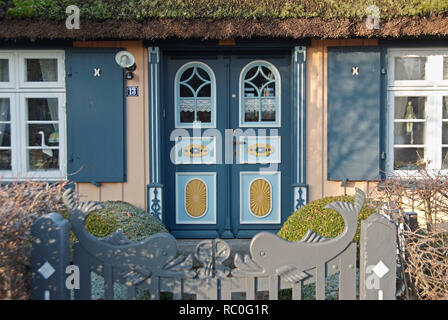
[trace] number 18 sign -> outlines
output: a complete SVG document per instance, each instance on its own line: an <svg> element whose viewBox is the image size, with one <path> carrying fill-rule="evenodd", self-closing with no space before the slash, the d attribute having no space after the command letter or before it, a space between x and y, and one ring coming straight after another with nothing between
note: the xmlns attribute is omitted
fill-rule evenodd
<svg viewBox="0 0 448 320"><path fill-rule="evenodd" d="M138 96L138 86L127 86L126 89L126 96Z"/></svg>

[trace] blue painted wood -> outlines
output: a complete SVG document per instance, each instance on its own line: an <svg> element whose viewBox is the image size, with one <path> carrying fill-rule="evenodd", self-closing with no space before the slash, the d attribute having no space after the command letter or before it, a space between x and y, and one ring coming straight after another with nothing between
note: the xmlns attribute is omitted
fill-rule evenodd
<svg viewBox="0 0 448 320"><path fill-rule="evenodd" d="M381 49L377 47L365 47L361 48L353 47L329 47L328 53L328 179L337 181L358 180L376 180L380 178L380 122L382 99Z"/></svg>
<svg viewBox="0 0 448 320"><path fill-rule="evenodd" d="M70 245L69 239L70 235L70 229L69 222L57 213L51 213L38 218L32 225L31 230L31 234L33 238L31 255L32 289L31 299L36 300L69 300L70 294L65 285L65 280L67 276L66 269L70 261L70 253L69 249Z"/></svg>
<svg viewBox="0 0 448 320"><path fill-rule="evenodd" d="M174 164L174 151L171 155L175 143L174 136L185 136L194 137L208 133L212 136L217 134L221 135L228 126L226 113L228 109L226 108L227 90L226 70L224 58L213 56L201 58L195 57L172 57L164 56L163 75L164 117L164 135L163 152L165 196L164 197L165 215L163 220L172 234L180 238L192 238L219 237L224 231L225 221L228 210L228 201L223 201L228 195L228 166L221 164ZM183 65L195 61L206 65L214 72L216 79L216 88L217 102L216 109L218 114L216 118L216 128L204 128L200 129L182 128L173 133L175 129L175 112L179 110L175 104L176 74ZM182 181L182 185L176 186L176 173L184 174L189 172L193 178L196 172L198 178L205 174L216 173L216 187L210 186L209 190L216 189L216 206L209 206L208 211L216 207L216 223L210 224L209 219L211 212L207 212L204 225L199 218L196 223L176 223L176 198L178 198L178 206L183 205L184 198L179 190L183 189L188 181ZM223 145L223 141L217 138L217 146ZM185 160L185 155L180 158ZM209 160L215 158L209 156ZM178 214L182 215L182 209Z"/></svg>
<svg viewBox="0 0 448 320"><path fill-rule="evenodd" d="M292 117L293 103L292 94L292 71L291 56L293 52L292 50L287 54L275 54L275 52L253 53L250 57L246 56L235 55L231 57L230 92L238 94L240 74L243 69L250 63L256 60L260 60L265 61L276 68L280 74L281 86L281 120L280 127L269 127L257 128L258 123L254 123L251 127L240 128L246 132L249 130L254 130L258 136L281 136L281 162L272 167L266 164L242 164L236 163L231 166L230 192L231 192L231 219L232 232L239 238L245 238L250 237L261 231L268 231L277 232L282 224L292 212L291 204L292 200L291 186L294 181L292 171L294 151L292 138L293 134L292 129L296 125L296 120ZM254 172L259 173L259 178L267 178L269 175L259 171L275 171L280 172L281 179L280 180L281 189L279 203L280 201L280 221L273 223L268 215L265 221L259 220L257 224L246 224L241 223L241 213L246 211L240 209L249 206L246 201L249 190L240 190L240 185L241 173L248 172ZM230 104L231 115L230 124L231 128L239 128L239 113L235 111L239 109L239 99L231 99ZM278 194L274 190L273 195Z"/></svg>
<svg viewBox="0 0 448 320"><path fill-rule="evenodd" d="M122 182L126 181L125 117L125 92L123 70L116 64L114 56L120 49L75 49L67 50L66 64L67 80L67 127L68 173L69 179L78 182L91 182L97 185L102 182ZM100 76L95 76L94 70L100 68Z"/></svg>
<svg viewBox="0 0 448 320"><path fill-rule="evenodd" d="M384 75L382 79L381 86L381 101L380 124L380 177L382 180L386 179L386 174L387 144L386 146L387 140L387 80L387 68L384 66L387 66L387 48L382 46L381 51L381 63L382 67L381 72Z"/></svg>
<svg viewBox="0 0 448 320"><path fill-rule="evenodd" d="M293 211L296 211L308 203L309 199L309 189L307 184L302 184L298 183L300 184L293 184L293 194L294 192L293 199Z"/></svg>
<svg viewBox="0 0 448 320"><path fill-rule="evenodd" d="M150 156L150 180L151 184L162 184L162 163L161 140L162 126L163 124L161 120L162 114L161 97L160 92L161 94L161 74L160 72L161 68L160 49L157 47L148 47L148 66L149 70L148 75L149 103L149 112L150 130L149 134Z"/></svg>
<svg viewBox="0 0 448 320"><path fill-rule="evenodd" d="M157 45L167 51L177 54L185 52L196 54L200 51L216 53L241 52L250 56L254 52L261 52L284 51L287 53L295 46L307 46L311 45L311 39L289 39L285 38L281 39L265 38L259 38L255 39L235 39L235 46L225 46L219 45L219 40L188 39L181 41L179 39L151 40L144 41L144 45L149 46Z"/></svg>
<svg viewBox="0 0 448 320"><path fill-rule="evenodd" d="M163 220L172 234L180 238L202 238L213 235L225 238L238 237L247 238L262 230L276 232L292 211L291 205L292 199L291 185L295 182L292 173L293 155L292 136L296 133L292 131L298 121L292 115L292 65L291 60L292 50L289 54L282 52L266 52L248 56L229 54L210 54L200 57L194 52L190 58L185 52L182 56L163 55L163 75L164 135L163 141L164 169L164 206L166 214ZM233 152L239 148L233 145L231 140L228 147L224 143L227 135L227 139L232 139L231 131L239 127L239 109L240 75L244 67L255 60L265 60L273 65L278 69L281 79L281 128L273 128L272 123L260 129L267 131L264 135L277 135L281 136L281 162L278 167L281 174L281 199L276 199L281 205L280 222L275 219L264 224L240 224L240 172L264 170L269 166L265 164L237 164ZM222 137L221 141L217 141L218 164L174 164L171 158L171 152L175 144L174 137L180 135L193 137L194 129L188 128L178 129L177 134L172 134L175 129L175 112L179 110L175 105L176 84L175 80L176 74L181 67L190 62L198 62L206 64L214 72L216 79L216 115L216 129L201 128L200 134L216 131ZM176 197L178 202L185 201L179 194L184 185L176 185L176 174L181 173L201 176L201 174L216 172L216 224L201 223L199 218L197 224L176 223ZM259 129L254 126L242 130L253 129ZM234 161L230 165L223 162ZM224 152L227 147L227 159ZM278 130L276 134L271 129ZM263 135L261 131L257 135Z"/></svg>

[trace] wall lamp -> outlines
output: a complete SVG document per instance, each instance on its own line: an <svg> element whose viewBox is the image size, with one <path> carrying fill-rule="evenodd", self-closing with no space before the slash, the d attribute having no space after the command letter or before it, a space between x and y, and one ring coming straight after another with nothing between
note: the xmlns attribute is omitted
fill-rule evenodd
<svg viewBox="0 0 448 320"><path fill-rule="evenodd" d="M130 52L126 51L120 51L116 54L115 59L116 63L122 68L126 70L125 75L125 80L129 80L133 79L133 73L136 69L137 68L134 57Z"/></svg>

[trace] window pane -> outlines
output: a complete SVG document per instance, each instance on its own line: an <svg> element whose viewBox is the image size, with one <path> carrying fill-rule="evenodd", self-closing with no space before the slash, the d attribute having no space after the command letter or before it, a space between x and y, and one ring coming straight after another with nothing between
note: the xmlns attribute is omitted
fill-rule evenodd
<svg viewBox="0 0 448 320"><path fill-rule="evenodd" d="M275 82L268 84L264 86L262 91L261 94L264 97L275 97Z"/></svg>
<svg viewBox="0 0 448 320"><path fill-rule="evenodd" d="M246 98L245 100L244 98L245 117L245 121L250 122L254 122L258 121L259 105L259 99L257 98Z"/></svg>
<svg viewBox="0 0 448 320"><path fill-rule="evenodd" d="M250 88L258 88L258 90L262 96L275 96L275 82L270 85L267 84L275 80L275 78L272 71L266 67L257 66L252 68L246 73L245 78L245 92L249 94L254 91ZM254 92L254 96L258 96L258 92Z"/></svg>
<svg viewBox="0 0 448 320"><path fill-rule="evenodd" d="M11 145L11 135L10 124L0 123L0 147L10 147Z"/></svg>
<svg viewBox="0 0 448 320"><path fill-rule="evenodd" d="M204 82L203 80L198 77L196 73L195 73L192 78L188 81L185 83L188 84L192 89L196 94L199 88Z"/></svg>
<svg viewBox="0 0 448 320"><path fill-rule="evenodd" d="M444 97L443 98L443 119L448 119L448 97L446 96Z"/></svg>
<svg viewBox="0 0 448 320"><path fill-rule="evenodd" d="M425 80L425 70L427 61L427 57L395 57L395 80Z"/></svg>
<svg viewBox="0 0 448 320"><path fill-rule="evenodd" d="M55 149L43 149L39 150L28 150L29 154L29 170L42 170L55 169L59 169L59 150Z"/></svg>
<svg viewBox="0 0 448 320"><path fill-rule="evenodd" d="M212 91L214 83L211 82L211 76L207 70L197 65L196 65L183 71L177 84L179 92L179 99L178 106L179 118L181 123L192 123L196 121L204 123L211 123L213 105L212 96Z"/></svg>
<svg viewBox="0 0 448 320"><path fill-rule="evenodd" d="M197 70L198 76L202 78L202 79L206 81L210 81L210 77L208 73L203 69L198 67Z"/></svg>
<svg viewBox="0 0 448 320"><path fill-rule="evenodd" d="M258 95L254 86L249 83L245 83L244 88L244 96L247 97L253 97L258 96Z"/></svg>
<svg viewBox="0 0 448 320"><path fill-rule="evenodd" d="M190 123L194 121L195 101L195 99L191 99L181 98L180 101L180 121Z"/></svg>
<svg viewBox="0 0 448 320"><path fill-rule="evenodd" d="M182 73L180 80L180 97L211 97L211 84L210 77L207 72L203 69L199 67L195 67L193 68L189 68Z"/></svg>
<svg viewBox="0 0 448 320"><path fill-rule="evenodd" d="M250 80L254 78L258 71L258 67L255 67L251 68L251 69L247 71L245 78L246 80Z"/></svg>
<svg viewBox="0 0 448 320"><path fill-rule="evenodd" d="M194 112L185 112L181 111L180 114L180 121L184 123L190 123L194 122Z"/></svg>
<svg viewBox="0 0 448 320"><path fill-rule="evenodd" d="M192 91L192 89L185 85L180 84L180 97L194 97L194 91Z"/></svg>
<svg viewBox="0 0 448 320"><path fill-rule="evenodd" d="M59 141L58 124L28 124L28 146L39 146L43 147L47 146L54 147L59 145Z"/></svg>
<svg viewBox="0 0 448 320"><path fill-rule="evenodd" d="M274 98L265 98L261 99L261 120L264 121L275 121L276 112L276 99Z"/></svg>
<svg viewBox="0 0 448 320"><path fill-rule="evenodd" d="M209 84L205 84L207 85L204 85L198 90L197 97L211 97L211 85Z"/></svg>
<svg viewBox="0 0 448 320"><path fill-rule="evenodd" d="M211 121L211 112L204 112L198 111L197 114L197 121L199 121L205 123L210 123Z"/></svg>
<svg viewBox="0 0 448 320"><path fill-rule="evenodd" d="M440 169L448 169L448 148L444 147L446 148L442 148L442 168Z"/></svg>
<svg viewBox="0 0 448 320"><path fill-rule="evenodd" d="M448 124L447 122L443 122L442 125L442 144L448 144Z"/></svg>
<svg viewBox="0 0 448 320"><path fill-rule="evenodd" d="M27 98L28 112L28 121L58 121L58 98Z"/></svg>
<svg viewBox="0 0 448 320"><path fill-rule="evenodd" d="M395 148L394 153L394 170L415 170L424 169L426 166L424 154L424 148Z"/></svg>
<svg viewBox="0 0 448 320"><path fill-rule="evenodd" d="M0 98L0 146L3 147L7 147L11 146L11 133L9 121L10 121L10 112L9 99L7 98Z"/></svg>
<svg viewBox="0 0 448 320"><path fill-rule="evenodd" d="M58 81L57 74L58 74L57 65L57 59L25 59L26 68L25 81L32 82Z"/></svg>
<svg viewBox="0 0 448 320"><path fill-rule="evenodd" d="M405 123L401 122L394 124L394 144L425 144L425 123L417 122L409 122Z"/></svg>
<svg viewBox="0 0 448 320"><path fill-rule="evenodd" d="M197 121L208 123L212 122L211 121L211 99L209 98L205 98L201 99L196 99Z"/></svg>
<svg viewBox="0 0 448 320"><path fill-rule="evenodd" d="M10 103L9 98L0 98L0 121L10 121Z"/></svg>
<svg viewBox="0 0 448 320"><path fill-rule="evenodd" d="M9 150L0 150L0 170L11 170L11 151Z"/></svg>
<svg viewBox="0 0 448 320"><path fill-rule="evenodd" d="M181 81L185 81L191 77L193 73L194 69L194 68L191 67L191 68L186 69L182 74L180 80Z"/></svg>
<svg viewBox="0 0 448 320"><path fill-rule="evenodd" d="M0 82L9 82L9 63L8 59L0 59Z"/></svg>
<svg viewBox="0 0 448 320"><path fill-rule="evenodd" d="M446 55L444 58L443 72L443 76L444 80L448 80L448 58Z"/></svg>
<svg viewBox="0 0 448 320"><path fill-rule="evenodd" d="M395 119L426 119L426 105L427 97L395 97Z"/></svg>
<svg viewBox="0 0 448 320"><path fill-rule="evenodd" d="M267 66L258 65L249 69L244 76L244 121L249 122L267 121L272 122L276 121L276 112L278 108L278 100L276 97L276 79L273 71Z"/></svg>

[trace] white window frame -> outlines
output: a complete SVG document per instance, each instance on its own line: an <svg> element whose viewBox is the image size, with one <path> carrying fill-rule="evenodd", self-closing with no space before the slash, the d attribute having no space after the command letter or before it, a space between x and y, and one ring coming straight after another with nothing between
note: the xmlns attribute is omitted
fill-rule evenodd
<svg viewBox="0 0 448 320"><path fill-rule="evenodd" d="M217 110L216 89L217 85L216 78L215 74L213 70L208 64L198 61L191 61L186 63L179 67L174 78L174 106L175 124L175 128L184 129L193 129L197 127L204 128L216 128L217 124ZM197 65L203 69L209 74L211 83L211 123L196 121L189 123L180 121L180 80L184 72L189 68L195 66L193 65Z"/></svg>
<svg viewBox="0 0 448 320"><path fill-rule="evenodd" d="M281 99L281 91L282 93L281 84L281 76L278 70L275 65L265 60L255 60L250 62L244 66L240 73L239 80L239 127L244 128L260 128L267 127L278 128L282 126L281 117L282 104ZM277 101L276 105L278 109L276 111L276 121L272 122L264 121L260 121L248 122L244 121L244 98L244 84L246 72L252 68L260 65L266 65L274 73L275 79L275 86L276 90L275 92Z"/></svg>
<svg viewBox="0 0 448 320"><path fill-rule="evenodd" d="M11 170L0 170L0 177L4 179L12 179L18 177L18 161L17 152L13 152L18 149L17 143L17 139L14 138L18 136L18 131L17 127L18 119L17 111L15 107L16 105L16 93L8 93L0 92L0 98L5 98L9 99L10 115L10 126L11 142L10 140L11 146L10 148L11 152Z"/></svg>
<svg viewBox="0 0 448 320"><path fill-rule="evenodd" d="M21 161L20 166L20 172L27 172L27 178L33 179L48 178L59 178L64 176L64 172L66 172L66 152L65 143L66 139L65 134L66 130L65 125L65 95L61 93L53 93L49 92L41 93L31 92L33 93L26 93L20 94L20 104L21 112L19 112L21 118L19 119L20 129L19 128L21 141L20 156L24 161ZM33 149L27 145L28 139L28 130L26 100L28 98L58 98L58 117L59 147L54 149L59 150L59 170L52 170L32 171L28 169L29 159L27 150ZM64 144L60 142L64 140Z"/></svg>
<svg viewBox="0 0 448 320"><path fill-rule="evenodd" d="M443 79L443 56L448 56L448 48L443 49L439 48L425 49L414 48L410 49L388 49L388 90L419 90L423 87L438 87L440 86L448 88L448 80ZM428 61L425 72L426 80L395 80L395 58L404 56L409 57L427 57ZM438 65L442 67L438 67Z"/></svg>
<svg viewBox="0 0 448 320"><path fill-rule="evenodd" d="M426 108L425 112L426 116L425 139L425 160L427 169L448 174L448 169L442 170L442 131L443 115L442 108L444 96L448 96L448 80L443 80L443 57L448 55L448 48L427 48L423 49L415 48L407 49L388 49L388 78L387 97L388 101L387 106L387 149L388 155L386 163L386 171L390 174L397 174L401 176L415 175L417 170L394 170L394 134L395 112L394 107L395 101L395 97L401 96L422 97L427 97ZM413 57L427 56L428 60L426 68L426 80L395 80L395 58L400 56ZM419 147L423 145L415 145L415 147Z"/></svg>
<svg viewBox="0 0 448 320"><path fill-rule="evenodd" d="M0 51L0 58L5 57L10 57L9 65L10 69L10 86L0 86L0 97L6 97L10 98L11 129L11 148L12 152L11 159L11 170L4 170L0 171L0 180L6 181L19 180L35 180L44 181L67 180L67 161L66 114L65 61L65 52L62 50L13 50ZM28 170L28 159L27 146L28 136L26 98L58 98L59 166L58 170L39 170L34 171ZM58 66L58 82L25 82L25 67L24 63L26 58L56 58Z"/></svg>
<svg viewBox="0 0 448 320"><path fill-rule="evenodd" d="M8 88L12 89L16 87L16 73L17 75L16 68L16 58L14 54L5 52L0 52L0 59L6 59L8 60L9 72L9 80L8 82L4 82L0 81L0 89L7 88Z"/></svg>
<svg viewBox="0 0 448 320"><path fill-rule="evenodd" d="M20 88L37 88L41 89L46 88L65 88L65 65L64 61L65 53L62 51L57 52L53 51L26 51L18 53L18 58L19 78ZM58 81L25 81L25 59L57 59L57 73Z"/></svg>

